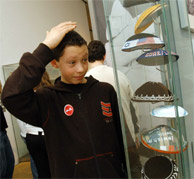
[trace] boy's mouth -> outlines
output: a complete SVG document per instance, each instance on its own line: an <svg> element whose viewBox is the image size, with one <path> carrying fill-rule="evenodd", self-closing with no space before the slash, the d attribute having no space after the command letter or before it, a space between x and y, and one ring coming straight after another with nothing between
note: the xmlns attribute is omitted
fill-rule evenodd
<svg viewBox="0 0 194 179"><path fill-rule="evenodd" d="M80 80L84 78L84 75L80 76L73 77L77 80Z"/></svg>

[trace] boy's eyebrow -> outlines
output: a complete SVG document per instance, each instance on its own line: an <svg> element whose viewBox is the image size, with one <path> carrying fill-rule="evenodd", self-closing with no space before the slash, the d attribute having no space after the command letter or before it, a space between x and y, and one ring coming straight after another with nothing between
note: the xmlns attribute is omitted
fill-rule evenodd
<svg viewBox="0 0 194 179"><path fill-rule="evenodd" d="M87 53L82 57L88 57L89 54Z"/></svg>
<svg viewBox="0 0 194 179"><path fill-rule="evenodd" d="M66 59L68 61L74 60L77 60L77 57L75 56L71 56ZM82 58L88 58L88 53L87 53L83 55Z"/></svg>

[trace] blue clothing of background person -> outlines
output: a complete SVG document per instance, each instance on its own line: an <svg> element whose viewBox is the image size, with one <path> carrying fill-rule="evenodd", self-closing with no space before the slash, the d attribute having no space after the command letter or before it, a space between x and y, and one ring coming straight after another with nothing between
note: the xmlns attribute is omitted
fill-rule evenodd
<svg viewBox="0 0 194 179"><path fill-rule="evenodd" d="M8 127L7 125L3 111L3 108L0 106L0 140L0 178L12 178L13 173L14 169L14 166L15 162L13 153L8 136L7 135L6 128Z"/></svg>
<svg viewBox="0 0 194 179"><path fill-rule="evenodd" d="M31 170L33 178L34 179L38 179L38 172L34 161L31 155L30 156L30 162ZM23 138L22 134L21 137L25 144L26 144L26 140L24 136Z"/></svg>

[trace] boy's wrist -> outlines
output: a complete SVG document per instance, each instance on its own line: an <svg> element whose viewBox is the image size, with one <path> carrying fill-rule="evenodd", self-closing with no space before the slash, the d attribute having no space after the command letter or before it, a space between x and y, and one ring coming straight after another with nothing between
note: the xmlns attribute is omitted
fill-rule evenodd
<svg viewBox="0 0 194 179"><path fill-rule="evenodd" d="M38 57L41 61L41 63L42 63L46 66L48 63L54 59L54 56L52 51L48 46L43 43L40 43L38 47L34 50L33 54Z"/></svg>
<svg viewBox="0 0 194 179"><path fill-rule="evenodd" d="M53 49L54 49L51 44L48 43L50 42L48 42L45 40L41 43L47 46L48 48L52 50Z"/></svg>

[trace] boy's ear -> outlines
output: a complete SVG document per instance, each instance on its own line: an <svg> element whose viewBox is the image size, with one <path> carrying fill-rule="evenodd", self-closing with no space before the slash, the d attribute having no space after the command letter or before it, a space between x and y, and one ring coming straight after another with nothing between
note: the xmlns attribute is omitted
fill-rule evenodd
<svg viewBox="0 0 194 179"><path fill-rule="evenodd" d="M58 68L58 64L56 60L53 60L50 62L51 64L54 68Z"/></svg>
<svg viewBox="0 0 194 179"><path fill-rule="evenodd" d="M107 59L106 58L106 53L103 57L103 60Z"/></svg>

